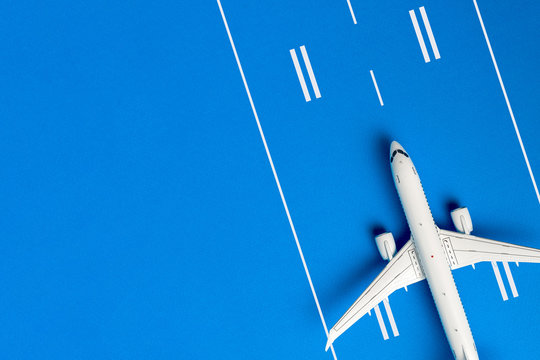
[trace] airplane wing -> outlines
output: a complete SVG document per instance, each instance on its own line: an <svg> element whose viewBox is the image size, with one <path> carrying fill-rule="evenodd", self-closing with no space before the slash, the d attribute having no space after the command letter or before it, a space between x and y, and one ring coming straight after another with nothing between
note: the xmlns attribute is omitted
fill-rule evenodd
<svg viewBox="0 0 540 360"><path fill-rule="evenodd" d="M540 263L540 250L532 248L501 242L465 234L439 229L439 235L446 253L448 262L453 270L459 268L477 263L486 261L503 262L523 262Z"/></svg>
<svg viewBox="0 0 540 360"><path fill-rule="evenodd" d="M423 280L425 277L420 267L416 254L414 245L412 239L407 242L390 262L386 266L382 271L329 332L326 351L336 338L337 338L358 320L374 307L385 299L396 290L417 282Z"/></svg>

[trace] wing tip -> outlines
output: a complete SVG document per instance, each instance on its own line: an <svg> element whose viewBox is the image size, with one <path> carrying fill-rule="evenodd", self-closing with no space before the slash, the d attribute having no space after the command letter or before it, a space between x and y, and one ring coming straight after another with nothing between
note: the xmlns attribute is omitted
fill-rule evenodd
<svg viewBox="0 0 540 360"><path fill-rule="evenodd" d="M328 339L326 344L325 351L329 351L327 350L332 346L333 342L334 341L336 337L335 336L335 330L333 329L331 329L328 335Z"/></svg>

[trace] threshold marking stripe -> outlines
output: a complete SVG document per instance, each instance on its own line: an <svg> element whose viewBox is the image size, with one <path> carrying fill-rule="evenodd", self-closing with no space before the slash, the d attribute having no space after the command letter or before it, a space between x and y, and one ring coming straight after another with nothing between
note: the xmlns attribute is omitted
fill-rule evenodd
<svg viewBox="0 0 540 360"><path fill-rule="evenodd" d="M422 33L421 33L417 19L414 10L410 10L409 12L414 28L423 56L426 63L430 62L430 58L426 48Z"/></svg>
<svg viewBox="0 0 540 360"><path fill-rule="evenodd" d="M238 67L242 79L259 131L274 177L291 229L310 287L326 335L328 338L328 330L314 287L297 235L280 183L263 131L258 116L241 64L237 52L220 0L217 1L220 11L230 42ZM338 360L332 344L331 349L334 359Z"/></svg>
<svg viewBox="0 0 540 360"><path fill-rule="evenodd" d="M503 264L504 269L510 286L512 294L514 298L519 296L517 290L511 271L509 267L508 262L504 261Z"/></svg>
<svg viewBox="0 0 540 360"><path fill-rule="evenodd" d="M508 296L504 285L502 279L497 263L495 261L491 261L491 262L496 279L502 296L503 300L506 301L508 300Z"/></svg>
<svg viewBox="0 0 540 360"><path fill-rule="evenodd" d="M440 57L439 51L432 31L426 12L424 7L423 5L420 9L421 14L428 36L432 49L434 53L435 59L439 59Z"/></svg>
<svg viewBox="0 0 540 360"><path fill-rule="evenodd" d="M518 127L517 123L515 119L511 105L507 95L505 87L491 46L484 24L478 5L476 0L473 0L477 14L492 60L508 109L523 155L527 168L529 172L538 201L540 204L540 195L528 158Z"/></svg>
<svg viewBox="0 0 540 360"><path fill-rule="evenodd" d="M380 309L378 303L374 308L376 315L384 340L388 340L389 338L387 330L382 317Z"/></svg>
<svg viewBox="0 0 540 360"><path fill-rule="evenodd" d="M308 102L311 100L307 87L303 73L301 69L295 49L290 49L290 53L293 61L296 72L301 86L306 102Z"/></svg>
<svg viewBox="0 0 540 360"><path fill-rule="evenodd" d="M385 309L387 313L390 323L391 327L394 337L400 336L399 335L399 334L391 308L389 302L388 298L385 298L383 301Z"/></svg>
<svg viewBox="0 0 540 360"><path fill-rule="evenodd" d="M309 58L306 50L304 45L303 44L300 48L302 55L304 61L307 69L308 73L316 98L320 98L321 96L319 89Z"/></svg>

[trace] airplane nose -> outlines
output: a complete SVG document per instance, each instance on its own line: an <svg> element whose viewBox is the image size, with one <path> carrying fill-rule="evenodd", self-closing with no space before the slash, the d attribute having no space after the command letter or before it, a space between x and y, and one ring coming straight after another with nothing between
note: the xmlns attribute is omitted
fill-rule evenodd
<svg viewBox="0 0 540 360"><path fill-rule="evenodd" d="M403 151L403 147L396 141L392 141L390 148L390 157L394 151L400 149Z"/></svg>

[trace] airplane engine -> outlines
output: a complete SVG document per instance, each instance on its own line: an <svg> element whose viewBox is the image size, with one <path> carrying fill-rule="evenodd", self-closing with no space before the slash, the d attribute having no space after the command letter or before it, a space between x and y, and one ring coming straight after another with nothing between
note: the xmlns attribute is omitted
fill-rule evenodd
<svg viewBox="0 0 540 360"><path fill-rule="evenodd" d="M472 222L469 211L466 207L462 207L454 210L451 213L451 217L455 227L458 231L462 233L469 234L472 232L473 228Z"/></svg>
<svg viewBox="0 0 540 360"><path fill-rule="evenodd" d="M394 238L391 232L386 232L375 237L376 244L381 255L384 260L391 260L394 255L395 255L396 251L396 246Z"/></svg>

